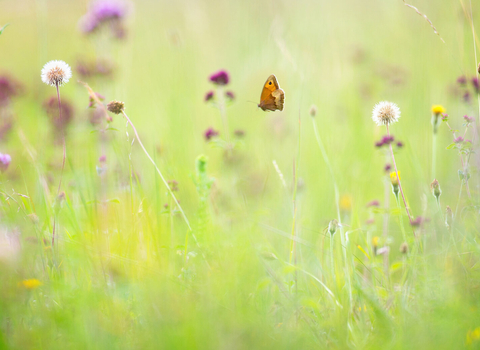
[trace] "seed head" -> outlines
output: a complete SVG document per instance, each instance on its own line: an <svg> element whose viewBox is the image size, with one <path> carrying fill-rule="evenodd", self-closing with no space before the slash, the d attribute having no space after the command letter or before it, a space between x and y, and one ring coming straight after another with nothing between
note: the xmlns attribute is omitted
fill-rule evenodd
<svg viewBox="0 0 480 350"><path fill-rule="evenodd" d="M51 86L61 86L69 81L72 76L72 72L69 65L63 61L58 60L54 60L45 64L41 72L41 78L44 83Z"/></svg>
<svg viewBox="0 0 480 350"><path fill-rule="evenodd" d="M399 251L403 254L407 254L408 252L408 244L405 242L403 242L400 246Z"/></svg>
<svg viewBox="0 0 480 350"><path fill-rule="evenodd" d="M114 100L114 101L109 102L107 105L107 110L117 115L123 112L125 108L125 106L124 102L122 102Z"/></svg>
<svg viewBox="0 0 480 350"><path fill-rule="evenodd" d="M317 107L314 105L313 104L310 108L309 113L311 117L315 117L317 113Z"/></svg>
<svg viewBox="0 0 480 350"><path fill-rule="evenodd" d="M441 195L441 191L439 183L437 179L434 179L432 183L430 185L432 192L435 198L438 200L439 196Z"/></svg>
<svg viewBox="0 0 480 350"><path fill-rule="evenodd" d="M336 233L338 226L338 221L334 219L332 220L331 220L328 226L328 230L329 232L332 236Z"/></svg>
<svg viewBox="0 0 480 350"><path fill-rule="evenodd" d="M383 125L388 125L398 121L400 117L400 110L398 106L394 103L386 101L383 101L376 104L373 109L372 118L375 123L380 126Z"/></svg>

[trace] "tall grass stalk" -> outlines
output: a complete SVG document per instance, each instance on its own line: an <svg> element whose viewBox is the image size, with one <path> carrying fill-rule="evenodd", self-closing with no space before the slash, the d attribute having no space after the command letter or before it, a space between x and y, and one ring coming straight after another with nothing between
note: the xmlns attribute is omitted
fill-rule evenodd
<svg viewBox="0 0 480 350"><path fill-rule="evenodd" d="M335 203L336 207L338 224L340 231L341 242L344 259L345 267L345 271L347 279L347 287L349 296L350 306L352 306L353 302L351 280L349 271L344 232L342 223L339 203L340 199L338 187L335 175L327 154L323 143L319 134L315 119L316 118L312 117L312 121L315 135L317 143L321 151L323 159L326 164L331 176L334 188L335 198Z"/></svg>

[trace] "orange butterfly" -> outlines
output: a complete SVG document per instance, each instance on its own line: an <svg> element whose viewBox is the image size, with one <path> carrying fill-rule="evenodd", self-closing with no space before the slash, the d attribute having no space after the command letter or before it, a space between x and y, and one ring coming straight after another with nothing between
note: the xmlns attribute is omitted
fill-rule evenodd
<svg viewBox="0 0 480 350"><path fill-rule="evenodd" d="M273 111L278 110L282 111L284 106L285 93L279 86L277 79L274 75L270 75L264 85L261 95L260 102L258 105L263 111L268 111L266 110Z"/></svg>

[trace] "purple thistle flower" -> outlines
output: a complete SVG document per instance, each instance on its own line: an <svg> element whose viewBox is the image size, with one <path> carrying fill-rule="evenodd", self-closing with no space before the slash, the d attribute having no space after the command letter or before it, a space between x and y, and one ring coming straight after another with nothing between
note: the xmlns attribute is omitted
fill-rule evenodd
<svg viewBox="0 0 480 350"><path fill-rule="evenodd" d="M380 202L377 200L373 200L366 205L367 208L372 207L378 207L380 206Z"/></svg>
<svg viewBox="0 0 480 350"><path fill-rule="evenodd" d="M391 165L390 164L386 164L384 168L384 171L388 173L389 173L391 169Z"/></svg>
<svg viewBox="0 0 480 350"><path fill-rule="evenodd" d="M454 143L461 143L465 140L464 139L462 136L458 136L458 137L454 139Z"/></svg>
<svg viewBox="0 0 480 350"><path fill-rule="evenodd" d="M380 148L384 145L383 140L382 140L375 142L375 147Z"/></svg>
<svg viewBox="0 0 480 350"><path fill-rule="evenodd" d="M214 97L214 93L213 91L209 91L205 96L204 100L206 101L204 102L207 102L213 99Z"/></svg>
<svg viewBox="0 0 480 350"><path fill-rule="evenodd" d="M106 161L106 155L103 155L99 157L99 162L101 163L105 163Z"/></svg>
<svg viewBox="0 0 480 350"><path fill-rule="evenodd" d="M227 91L226 94L225 94L228 99L233 100L235 99L235 96L233 92L231 91Z"/></svg>
<svg viewBox="0 0 480 350"><path fill-rule="evenodd" d="M467 81L467 78L465 76L461 76L457 78L457 83L461 85L466 85Z"/></svg>
<svg viewBox="0 0 480 350"><path fill-rule="evenodd" d="M476 92L479 93L480 89L480 83L478 78L474 77L472 79L472 84Z"/></svg>
<svg viewBox="0 0 480 350"><path fill-rule="evenodd" d="M463 117L464 119L467 123L471 123L474 122L474 118L472 117L468 117L470 116L466 115Z"/></svg>
<svg viewBox="0 0 480 350"><path fill-rule="evenodd" d="M4 154L0 153L0 171L2 172L6 171L9 166L9 165L11 162L11 156L8 154Z"/></svg>
<svg viewBox="0 0 480 350"><path fill-rule="evenodd" d="M219 132L214 130L213 128L210 128L205 131L204 136L206 140L207 141L211 140L214 137L219 135Z"/></svg>
<svg viewBox="0 0 480 350"><path fill-rule="evenodd" d="M387 135L382 138L382 142L386 145L387 145L393 142L394 141L394 137L389 135Z"/></svg>
<svg viewBox="0 0 480 350"><path fill-rule="evenodd" d="M117 19L121 18L125 16L127 11L125 4L122 2L114 0L101 0L95 2L89 11L90 15L91 15L100 21L104 21L110 19Z"/></svg>
<svg viewBox="0 0 480 350"><path fill-rule="evenodd" d="M229 77L228 73L224 70L220 70L222 71L219 71L210 76L210 81L217 85L227 85L229 82Z"/></svg>

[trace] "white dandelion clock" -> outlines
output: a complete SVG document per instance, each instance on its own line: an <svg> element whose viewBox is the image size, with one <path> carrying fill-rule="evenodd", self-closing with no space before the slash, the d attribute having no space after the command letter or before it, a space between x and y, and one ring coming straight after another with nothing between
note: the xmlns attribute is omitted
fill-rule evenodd
<svg viewBox="0 0 480 350"><path fill-rule="evenodd" d="M47 62L42 69L41 74L41 78L44 83L51 86L61 86L69 81L72 76L72 72L69 65L63 61L57 60Z"/></svg>
<svg viewBox="0 0 480 350"><path fill-rule="evenodd" d="M400 110L398 106L394 103L386 101L383 101L376 104L373 109L372 118L375 123L379 126L384 125L388 125L397 122L400 117Z"/></svg>

